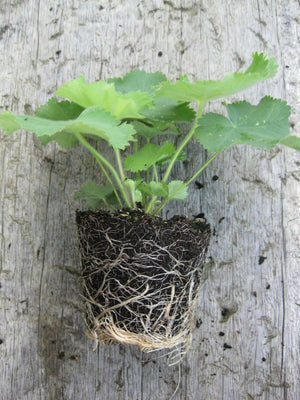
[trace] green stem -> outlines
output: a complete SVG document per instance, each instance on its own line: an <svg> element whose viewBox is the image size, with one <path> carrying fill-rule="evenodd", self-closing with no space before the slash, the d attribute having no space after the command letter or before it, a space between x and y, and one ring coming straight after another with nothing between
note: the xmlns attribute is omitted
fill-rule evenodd
<svg viewBox="0 0 300 400"><path fill-rule="evenodd" d="M120 153L119 149L115 149L115 153L118 167L121 179L122 184L128 200L130 199L130 197L129 193L127 189L128 188L124 186L125 178L125 176L122 164ZM135 202L133 197L133 193L131 193L131 197L134 204ZM132 205L131 205L128 207L132 207Z"/></svg>
<svg viewBox="0 0 300 400"><path fill-rule="evenodd" d="M199 103L199 106L196 118L191 130L185 138L177 149L172 158L170 162L162 180L162 182L166 182L169 176L173 166L176 161L178 157L181 153L183 149L187 144L193 136L198 125L198 122L201 117L203 107L203 103Z"/></svg>
<svg viewBox="0 0 300 400"><path fill-rule="evenodd" d="M136 208L136 199L135 192L134 189L131 193L132 205L133 208Z"/></svg>
<svg viewBox="0 0 300 400"><path fill-rule="evenodd" d="M114 185L112 180L105 169L103 165L100 161L101 160L96 159L96 161L102 170L108 181L111 185L113 187L113 191L119 204L122 209L123 207L123 205L120 197L117 190L116 189ZM113 209L114 209L113 207L109 206L107 202L103 199L102 201L108 206Z"/></svg>
<svg viewBox="0 0 300 400"><path fill-rule="evenodd" d="M137 153L138 151L138 140L136 140L134 144L134 152ZM141 178L141 174L139 170L137 173L137 178L139 179Z"/></svg>
<svg viewBox="0 0 300 400"><path fill-rule="evenodd" d="M215 153L195 172L191 178L190 178L179 187L172 195L165 199L165 200L155 211L152 215L155 215L160 212L165 205L178 193L186 187L199 175L218 154L220 154L221 151L219 151Z"/></svg>
<svg viewBox="0 0 300 400"><path fill-rule="evenodd" d="M125 180L124 172L123 170L120 154L119 149L115 149L115 151L117 163L119 170L120 176L123 183Z"/></svg>
<svg viewBox="0 0 300 400"><path fill-rule="evenodd" d="M157 170L156 165L153 166L154 176L157 183L159 180Z"/></svg>
<svg viewBox="0 0 300 400"><path fill-rule="evenodd" d="M124 188L120 179L117 172L111 164L99 153L89 144L82 134L78 133L75 133L75 134L77 138L83 146L84 146L92 153L94 157L107 167L110 170L118 185L125 202L128 207L131 208L130 203L128 199L124 190Z"/></svg>
<svg viewBox="0 0 300 400"><path fill-rule="evenodd" d="M215 158L221 153L221 151L217 151L197 170L189 180L184 183L184 187L186 186L194 180L209 164ZM178 191L183 190L180 187Z"/></svg>
<svg viewBox="0 0 300 400"><path fill-rule="evenodd" d="M157 196L153 196L151 200L148 204L148 205L146 209L146 213L149 214L147 213L151 214L151 211L153 207L155 200L156 202Z"/></svg>
<svg viewBox="0 0 300 400"><path fill-rule="evenodd" d="M102 200L106 206L110 209L114 211L115 211L117 210L104 199L102 199ZM122 204L121 202L121 206L122 208Z"/></svg>
<svg viewBox="0 0 300 400"><path fill-rule="evenodd" d="M123 205L118 193L112 181L112 180L108 174L106 170L101 162L97 157L96 160L96 161L100 167L105 176L110 184L112 185L114 193L121 208L123 207ZM103 199L103 202L107 205L105 201Z"/></svg>
<svg viewBox="0 0 300 400"><path fill-rule="evenodd" d="M188 134L177 149L172 158L170 162L162 180L162 182L166 182L170 174L174 164L181 153L183 149L191 139L193 136L198 125L198 122L201 117L204 103L199 103L199 105L196 117L193 125L190 132ZM157 198L157 196L153 196L146 210L147 214L151 212ZM159 208L160 210L161 208L162 204Z"/></svg>

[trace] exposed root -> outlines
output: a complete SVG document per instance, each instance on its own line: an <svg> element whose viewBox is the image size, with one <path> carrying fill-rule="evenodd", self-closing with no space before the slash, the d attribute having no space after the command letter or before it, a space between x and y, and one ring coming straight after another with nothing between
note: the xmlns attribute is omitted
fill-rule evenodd
<svg viewBox="0 0 300 400"><path fill-rule="evenodd" d="M88 336L96 341L108 344L118 342L137 345L144 351L148 352L176 347L179 353L185 353L190 345L194 322L194 311L201 282L201 274L210 234L209 226L205 224L195 226L184 218L174 218L168 221L150 217L142 212L138 210L111 215L105 212L92 213L88 212L77 213L77 220L83 272L83 290L86 307L86 319L88 330Z"/></svg>

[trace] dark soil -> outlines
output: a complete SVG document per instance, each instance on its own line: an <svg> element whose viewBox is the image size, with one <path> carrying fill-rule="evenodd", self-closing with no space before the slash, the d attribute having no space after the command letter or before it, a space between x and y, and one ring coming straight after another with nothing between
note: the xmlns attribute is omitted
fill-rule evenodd
<svg viewBox="0 0 300 400"><path fill-rule="evenodd" d="M210 233L209 225L198 220L190 221L183 217L174 217L169 220L149 216L139 209L112 214L103 211L95 212L77 212L76 222L78 227L79 241L82 263L83 288L87 311L86 320L90 335L96 340L108 343L118 341L137 344L143 349L148 350L170 347L180 344L186 346L190 338L193 327L193 309L196 303L199 287L201 283L201 274L209 241Z"/></svg>

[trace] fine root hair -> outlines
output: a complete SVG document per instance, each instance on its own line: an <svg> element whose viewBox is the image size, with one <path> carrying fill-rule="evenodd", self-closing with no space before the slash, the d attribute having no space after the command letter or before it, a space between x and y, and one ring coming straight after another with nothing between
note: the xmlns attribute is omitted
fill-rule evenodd
<svg viewBox="0 0 300 400"><path fill-rule="evenodd" d="M209 225L202 223L194 224L182 217L176 217L167 221L147 215L140 211L136 210L131 212L125 211L112 215L106 212L77 212L77 220L82 266L82 282L86 313L86 322L88 330L88 336L98 342L109 344L116 342L136 345L146 352L176 348L178 354L183 355L190 346L194 322L194 312L197 301L203 266L210 235Z"/></svg>

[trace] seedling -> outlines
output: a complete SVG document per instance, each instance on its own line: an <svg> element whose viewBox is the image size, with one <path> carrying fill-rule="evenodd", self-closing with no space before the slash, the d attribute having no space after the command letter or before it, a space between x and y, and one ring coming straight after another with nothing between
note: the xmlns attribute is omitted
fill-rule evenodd
<svg viewBox="0 0 300 400"><path fill-rule="evenodd" d="M289 123L290 108L285 101L264 96L256 106L244 101L228 104L224 102L228 117L214 113L201 114L206 102L234 94L275 75L277 67L274 59L255 53L251 64L245 72L227 73L223 80L189 82L187 75L172 83L161 72L149 73L136 69L122 77L87 84L83 76L67 83L58 89L56 94L68 100L59 101L55 96L36 110L34 116L17 116L7 111L0 114L0 125L8 135L20 129L34 132L44 145L55 140L61 147L68 148L81 144L94 156L107 182L104 186L88 181L75 194L75 199L85 199L92 209L108 208L115 212L76 212L82 263L83 292L85 300L87 325L90 337L105 343L118 342L135 344L147 352L176 346L180 357L190 345L194 321L193 317L210 235L210 226L201 220L191 222L182 217L165 221L155 216L172 200L185 200L188 186L219 153L234 145L247 144L269 150L279 143L300 151L300 138L290 134ZM186 147L191 140L203 146L211 156L186 180L170 180L174 164L184 160ZM114 149L115 163L109 161L97 141L105 142ZM188 133L178 127L178 123L190 124ZM172 135L180 136L175 147Z"/></svg>
<svg viewBox="0 0 300 400"><path fill-rule="evenodd" d="M206 102L234 94L275 75L277 68L274 57L269 59L263 54L254 53L251 65L245 72L227 73L222 80L199 81L191 83L185 75L174 83L170 81L161 72L149 73L138 70L131 71L122 78L117 78L86 84L85 77L80 77L67 83L58 89L56 94L69 100L59 101L55 96L36 110L35 116L15 115L10 112L3 112L0 116L0 125L8 135L20 129L34 132L44 144L55 140L61 147L70 148L80 143L89 150L96 160L107 181L106 185L102 186L90 181L85 183L75 195L75 199L85 199L90 207L96 209L105 206L111 209L120 208L142 208L147 214L156 215L172 200L185 200L188 186L221 151L238 144L249 144L253 146L270 149L279 143L300 151L300 138L291 135L289 129L290 108L284 101L266 96L256 106L244 101L229 104L223 103L229 117L214 113L202 114L203 107ZM185 157L184 149L191 140L198 142L211 154L207 161L196 170L194 174L185 180L169 180L173 166ZM116 161L114 166L107 158L104 153L96 149L95 140L107 142L113 149ZM191 124L189 131L186 135L177 127L180 122ZM181 135L182 139L177 147L169 138L173 135ZM167 137L166 141L160 140L160 145L153 142L158 135ZM122 156L122 150L130 148L131 155ZM191 106L196 106L196 111Z"/></svg>

